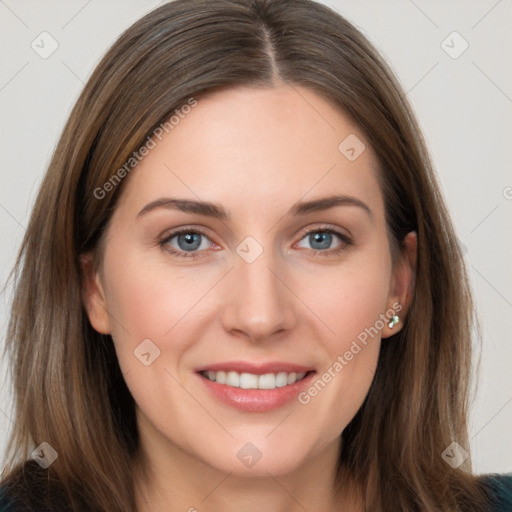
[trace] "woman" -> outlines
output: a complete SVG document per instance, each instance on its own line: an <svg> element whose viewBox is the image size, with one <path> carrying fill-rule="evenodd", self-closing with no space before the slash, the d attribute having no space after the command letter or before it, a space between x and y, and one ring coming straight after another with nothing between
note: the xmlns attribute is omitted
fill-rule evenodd
<svg viewBox="0 0 512 512"><path fill-rule="evenodd" d="M472 511L511 510L511 476L476 476L471 473L466 419L473 307L463 260L415 119L393 75L371 45L352 25L328 8L307 0L175 1L158 8L130 27L108 52L91 77L72 112L40 190L17 263L16 288L8 334L17 406L7 475L2 482L5 510L199 511L230 510Z"/></svg>

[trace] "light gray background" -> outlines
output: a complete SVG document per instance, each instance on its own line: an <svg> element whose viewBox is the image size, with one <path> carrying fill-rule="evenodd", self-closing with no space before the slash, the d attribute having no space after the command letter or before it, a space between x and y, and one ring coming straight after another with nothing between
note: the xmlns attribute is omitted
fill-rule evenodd
<svg viewBox="0 0 512 512"><path fill-rule="evenodd" d="M464 244L484 334L481 373L471 417L470 437L475 470L479 473L512 471L512 339L512 263L512 192L511 153L512 137L512 0L394 0L380 1L332 0L326 3L344 15L366 34L392 65L416 112L434 161L460 240ZM38 187L66 119L86 80L101 57L121 32L144 14L162 3L158 1L106 0L0 0L0 106L1 110L0 163L0 286L4 284L25 229ZM0 455L5 448L8 429L12 428L11 395L5 371L6 361L0 361ZM58 49L45 60L30 47L45 30L58 42ZM11 293L10 289L0 297L1 344L4 343ZM453 59L465 46L465 40L469 45L465 52ZM449 36L455 30L462 36Z"/></svg>

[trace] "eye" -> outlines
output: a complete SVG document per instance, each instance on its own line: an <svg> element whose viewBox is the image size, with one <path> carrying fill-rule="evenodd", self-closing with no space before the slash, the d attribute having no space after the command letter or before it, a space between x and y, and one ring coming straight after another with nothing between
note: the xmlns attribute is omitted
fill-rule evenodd
<svg viewBox="0 0 512 512"><path fill-rule="evenodd" d="M205 249L211 248L213 244L211 241L207 242L208 238L204 233L195 229L182 229L172 233L159 243L159 245L169 252L179 257L197 257L198 253Z"/></svg>
<svg viewBox="0 0 512 512"><path fill-rule="evenodd" d="M172 233L159 242L159 245L168 252L178 257L193 258L199 257L204 250L215 247L215 245L206 234L195 228L184 228ZM351 239L343 233L332 227L324 226L309 230L303 235L299 242L306 241L310 247L301 247L307 250L312 251L314 255L328 256L336 254L345 250L353 244ZM337 247L331 247L338 241Z"/></svg>
<svg viewBox="0 0 512 512"><path fill-rule="evenodd" d="M310 230L302 237L301 242L306 241L309 245L306 249L312 250L315 254L319 252L322 256L326 256L339 253L352 245L352 240L346 235L331 227L321 227ZM336 240L339 243L333 248L333 244L336 244Z"/></svg>

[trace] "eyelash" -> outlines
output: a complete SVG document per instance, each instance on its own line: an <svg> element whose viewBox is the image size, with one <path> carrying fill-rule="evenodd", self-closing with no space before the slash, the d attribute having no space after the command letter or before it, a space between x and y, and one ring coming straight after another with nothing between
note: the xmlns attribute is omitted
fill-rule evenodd
<svg viewBox="0 0 512 512"><path fill-rule="evenodd" d="M305 249L313 252L315 255L320 253L322 257L327 257L336 255L347 249L354 244L348 236L329 225L324 225L302 233L300 240L313 233L326 233L336 235L341 241L341 246L335 249L325 250ZM199 234L209 239L208 235L201 230L196 228L184 228L173 232L160 241L158 245L168 252L178 257L189 258L195 258L200 257L200 251L187 253L186 251L181 252L176 250L168 245L169 241L178 236L184 234Z"/></svg>

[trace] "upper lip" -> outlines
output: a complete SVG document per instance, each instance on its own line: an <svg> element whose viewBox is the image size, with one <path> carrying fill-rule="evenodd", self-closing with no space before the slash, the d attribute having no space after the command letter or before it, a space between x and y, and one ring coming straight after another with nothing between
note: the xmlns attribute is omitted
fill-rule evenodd
<svg viewBox="0 0 512 512"><path fill-rule="evenodd" d="M230 362L223 362L205 365L197 369L196 372L213 371L234 371L240 373L248 373L258 375L283 372L291 373L293 372L297 373L314 371L312 367L286 362L274 361L263 363L258 363L246 361L232 361Z"/></svg>

